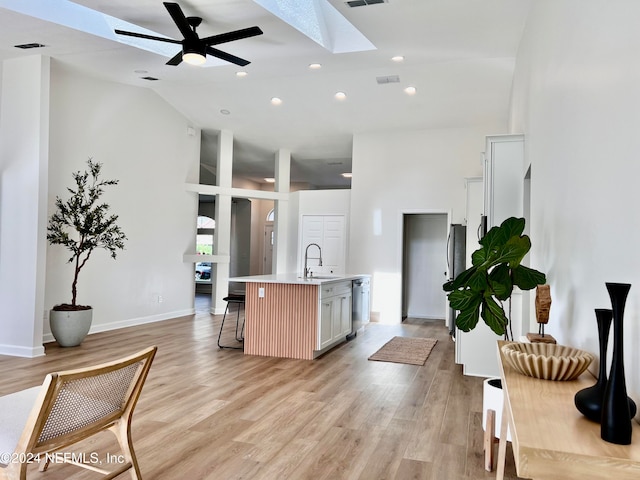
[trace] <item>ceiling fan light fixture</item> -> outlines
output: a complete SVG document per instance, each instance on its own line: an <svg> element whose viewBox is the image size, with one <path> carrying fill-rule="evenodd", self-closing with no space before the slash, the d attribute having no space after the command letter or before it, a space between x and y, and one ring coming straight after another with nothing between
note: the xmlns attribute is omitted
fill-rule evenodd
<svg viewBox="0 0 640 480"><path fill-rule="evenodd" d="M206 57L198 53L189 52L191 53L187 53L183 54L183 60L187 63L193 65L201 65L206 62Z"/></svg>
<svg viewBox="0 0 640 480"><path fill-rule="evenodd" d="M194 65L201 65L206 62L206 57L205 48L207 47L199 42L194 42L190 44L186 42L183 47L183 51L182 60L189 64Z"/></svg>
<svg viewBox="0 0 640 480"><path fill-rule="evenodd" d="M185 52L182 57L183 61L191 65L201 65L205 63L207 58L203 55L199 53L195 52Z"/></svg>

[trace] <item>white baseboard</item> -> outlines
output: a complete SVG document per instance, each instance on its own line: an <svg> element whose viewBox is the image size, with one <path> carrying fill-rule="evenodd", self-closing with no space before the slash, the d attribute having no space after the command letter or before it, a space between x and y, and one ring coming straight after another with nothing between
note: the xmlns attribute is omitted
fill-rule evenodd
<svg viewBox="0 0 640 480"><path fill-rule="evenodd" d="M411 318L429 320L440 320L440 321L444 320L444 316L440 315L440 316L436 315L436 316L431 315L419 314L409 314L408 313L407 318Z"/></svg>
<svg viewBox="0 0 640 480"><path fill-rule="evenodd" d="M10 356L32 358L46 355L45 354L44 346L30 347L23 347L12 345L4 345L0 344L0 355L6 355Z"/></svg>
<svg viewBox="0 0 640 480"><path fill-rule="evenodd" d="M144 317L135 318L104 324L93 325L90 329L89 334L97 333L146 324L158 322L196 314L195 313L195 308ZM47 333L43 335L43 343L47 343L55 341L51 333Z"/></svg>

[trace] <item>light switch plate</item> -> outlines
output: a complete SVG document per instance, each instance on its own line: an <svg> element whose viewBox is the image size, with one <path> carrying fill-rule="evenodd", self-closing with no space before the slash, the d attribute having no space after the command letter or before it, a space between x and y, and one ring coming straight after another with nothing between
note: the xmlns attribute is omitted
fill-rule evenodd
<svg viewBox="0 0 640 480"><path fill-rule="evenodd" d="M265 291L263 287L259 287L258 292L258 297L260 298L264 298L265 296Z"/></svg>

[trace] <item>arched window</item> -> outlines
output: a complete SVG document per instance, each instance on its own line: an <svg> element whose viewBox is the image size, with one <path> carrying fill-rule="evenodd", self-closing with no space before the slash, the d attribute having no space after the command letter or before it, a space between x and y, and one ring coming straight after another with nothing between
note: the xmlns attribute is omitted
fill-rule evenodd
<svg viewBox="0 0 640 480"><path fill-rule="evenodd" d="M267 215L266 220L268 222L274 222L275 218L275 210L273 209L271 209Z"/></svg>
<svg viewBox="0 0 640 480"><path fill-rule="evenodd" d="M209 255L213 254L213 241L215 225L215 220L206 216L197 216L197 235L196 250L197 254L201 254Z"/></svg>
<svg viewBox="0 0 640 480"><path fill-rule="evenodd" d="M215 220L209 217L205 216L198 216L197 219L197 228L200 229L214 229L215 227Z"/></svg>
<svg viewBox="0 0 640 480"><path fill-rule="evenodd" d="M196 252L201 255L213 255L213 244L215 224L215 220L206 216L197 216L197 229ZM197 282L211 283L211 263L207 262L197 262L195 266L195 277Z"/></svg>

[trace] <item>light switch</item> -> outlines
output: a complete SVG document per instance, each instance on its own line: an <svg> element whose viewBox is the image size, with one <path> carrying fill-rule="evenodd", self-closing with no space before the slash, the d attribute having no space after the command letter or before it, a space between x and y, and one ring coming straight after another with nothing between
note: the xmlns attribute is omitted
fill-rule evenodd
<svg viewBox="0 0 640 480"><path fill-rule="evenodd" d="M265 296L265 291L263 287L259 287L258 292L258 297L260 298L264 298Z"/></svg>

